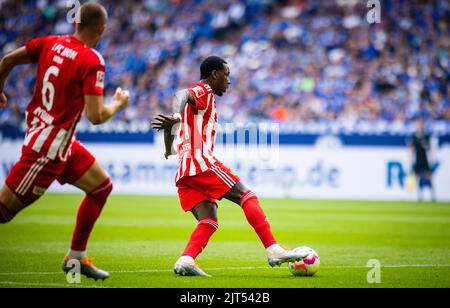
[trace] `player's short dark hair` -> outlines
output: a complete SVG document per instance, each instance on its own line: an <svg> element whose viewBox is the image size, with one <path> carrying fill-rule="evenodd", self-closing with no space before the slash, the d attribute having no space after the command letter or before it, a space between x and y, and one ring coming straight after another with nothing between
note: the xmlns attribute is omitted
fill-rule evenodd
<svg viewBox="0 0 450 308"><path fill-rule="evenodd" d="M217 56L210 56L202 62L200 69L201 75L201 79L205 79L210 77L212 72L215 70L220 70L224 68L224 64L228 64L225 60Z"/></svg>
<svg viewBox="0 0 450 308"><path fill-rule="evenodd" d="M87 28L91 28L100 26L105 25L108 19L108 14L105 8L101 4L91 1L84 4L80 7L79 15L79 19L80 23L78 25L78 29L81 31Z"/></svg>

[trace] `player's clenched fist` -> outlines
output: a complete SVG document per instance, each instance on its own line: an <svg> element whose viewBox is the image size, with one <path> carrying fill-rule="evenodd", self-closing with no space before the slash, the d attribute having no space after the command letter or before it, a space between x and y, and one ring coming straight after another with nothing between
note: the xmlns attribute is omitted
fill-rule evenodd
<svg viewBox="0 0 450 308"><path fill-rule="evenodd" d="M7 99L4 93L0 93L0 108L5 108L7 104Z"/></svg>
<svg viewBox="0 0 450 308"><path fill-rule="evenodd" d="M114 101L118 102L120 110L125 109L129 102L129 91L125 91L123 90L119 87L118 89L117 87L114 97Z"/></svg>

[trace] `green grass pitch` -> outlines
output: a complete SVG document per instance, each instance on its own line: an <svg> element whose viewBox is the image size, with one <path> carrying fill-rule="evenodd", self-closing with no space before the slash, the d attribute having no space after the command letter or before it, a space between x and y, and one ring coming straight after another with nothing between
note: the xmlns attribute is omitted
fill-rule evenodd
<svg viewBox="0 0 450 308"><path fill-rule="evenodd" d="M22 212L12 223L0 226L0 287L116 287L221 288L297 288L322 287L450 287L450 204L378 202L285 200L262 199L261 202L269 218L275 235L282 245L293 248L299 246L310 246L317 251L321 259L321 267L315 277L293 277L286 266L272 269L267 264L264 249L246 220L240 208L228 202L222 202L219 211L220 228L197 261L213 278L188 277L176 277L172 271L174 263L179 256L196 224L192 216L181 211L177 198L167 197L119 196L115 195L111 197L92 235L88 248L89 255L96 258L95 262L98 266L111 272L111 278L104 282L82 279L81 284L73 285L67 283L65 274L60 271L60 263L68 247L81 195L46 195L36 204ZM378 259L381 263L381 284L369 284L366 279L369 270L366 266L369 259Z"/></svg>

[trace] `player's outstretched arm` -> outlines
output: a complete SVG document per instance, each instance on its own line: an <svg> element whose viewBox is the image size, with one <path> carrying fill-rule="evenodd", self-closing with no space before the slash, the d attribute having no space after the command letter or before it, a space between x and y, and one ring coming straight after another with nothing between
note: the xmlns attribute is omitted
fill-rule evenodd
<svg viewBox="0 0 450 308"><path fill-rule="evenodd" d="M182 114L185 108L186 104L195 104L194 98L188 89L184 89L177 92L176 93L173 98L172 102L172 106L174 114L178 114L176 113Z"/></svg>
<svg viewBox="0 0 450 308"><path fill-rule="evenodd" d="M186 104L195 104L194 98L188 89L184 89L177 92L174 94L172 102L172 107L174 114L171 116L167 116L162 114L158 114L154 119L151 124L153 129L158 131L163 130L172 130L172 127L180 122L181 122L181 115L184 111Z"/></svg>
<svg viewBox="0 0 450 308"><path fill-rule="evenodd" d="M169 156L176 154L176 149L174 149L173 144L175 137L175 130L176 124L180 123L181 119L181 116L171 116L159 114L151 123L153 129L159 131L163 129L164 131L165 154L164 155L167 160Z"/></svg>
<svg viewBox="0 0 450 308"><path fill-rule="evenodd" d="M87 108L87 116L90 122L95 125L99 125L104 123L108 121L118 112L123 109L128 105L129 97L129 92L118 88L113 98L113 102L108 105L104 104L104 99L102 95L85 96L85 100Z"/></svg>
<svg viewBox="0 0 450 308"><path fill-rule="evenodd" d="M7 79L9 75L15 66L23 64L28 64L33 63L27 52L26 47L21 47L3 57L0 62L0 108L5 108L7 104L7 99L4 93L4 86Z"/></svg>
<svg viewBox="0 0 450 308"><path fill-rule="evenodd" d="M172 102L172 107L174 114L170 116L161 114L154 118L151 124L153 129L158 130L156 131L164 130L165 156L166 160L170 156L176 154L176 150L173 146L176 125L181 122L181 114L184 110L187 104L195 104L194 98L188 89L184 89L177 92L174 96Z"/></svg>
<svg viewBox="0 0 450 308"><path fill-rule="evenodd" d="M170 130L165 130L164 134L165 152L165 154L164 155L167 160L170 156L177 154L177 152L173 144L175 136L174 135Z"/></svg>
<svg viewBox="0 0 450 308"><path fill-rule="evenodd" d="M181 122L181 115L177 114L171 116L162 114L158 114L158 116L154 118L152 122L151 123L152 129L156 130L157 131L163 130L172 131L172 127Z"/></svg>
<svg viewBox="0 0 450 308"><path fill-rule="evenodd" d="M173 115L171 116L167 116L162 114L158 114L154 119L151 124L153 129L158 131L163 130L171 130L173 126L181 122L181 115L184 111L186 104L195 104L195 101L192 95L188 89L177 91L173 97L172 103Z"/></svg>

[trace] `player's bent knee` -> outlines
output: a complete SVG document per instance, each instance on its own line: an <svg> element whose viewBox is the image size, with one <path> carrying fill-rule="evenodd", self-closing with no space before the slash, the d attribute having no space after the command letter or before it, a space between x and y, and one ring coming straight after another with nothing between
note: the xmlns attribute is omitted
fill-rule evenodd
<svg viewBox="0 0 450 308"><path fill-rule="evenodd" d="M113 190L113 184L110 178L106 180L100 185L88 194L88 196L100 202L105 202Z"/></svg>
<svg viewBox="0 0 450 308"><path fill-rule="evenodd" d="M254 199L258 199L257 195L253 192L253 191L249 190L243 194L240 199L239 204L242 206L246 205L244 204L250 200Z"/></svg>
<svg viewBox="0 0 450 308"><path fill-rule="evenodd" d="M217 219L213 218L204 218L199 221L199 225L204 225L212 227L213 232L217 231L219 227L219 224Z"/></svg>
<svg viewBox="0 0 450 308"><path fill-rule="evenodd" d="M242 183L243 182L239 182L223 197L226 199L238 205L241 205L240 201L245 193L249 191Z"/></svg>

